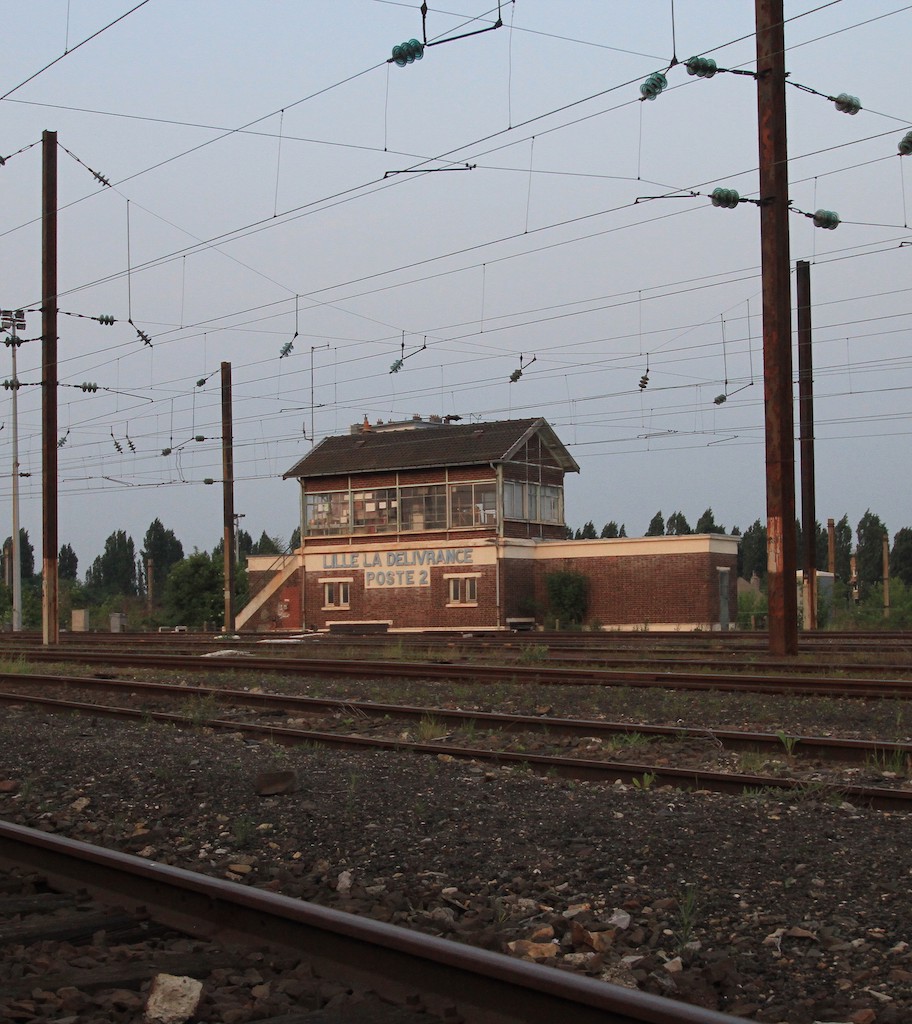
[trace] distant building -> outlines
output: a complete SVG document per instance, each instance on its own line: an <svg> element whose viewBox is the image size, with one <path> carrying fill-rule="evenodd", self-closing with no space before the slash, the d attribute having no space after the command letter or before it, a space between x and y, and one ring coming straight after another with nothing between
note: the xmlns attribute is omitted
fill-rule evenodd
<svg viewBox="0 0 912 1024"><path fill-rule="evenodd" d="M250 558L251 601L238 617L237 628L259 631L313 629L492 630L542 625L549 615L547 577L554 572L574 572L584 577L588 594L585 621L606 628L711 629L729 621L729 608L735 608L737 538L720 535L582 541L565 539L564 477L580 469L544 418L468 423L416 417L402 423L357 424L348 434L325 438L284 475L299 481L301 500L301 548L290 556ZM720 601L720 573L725 570L725 608Z"/></svg>

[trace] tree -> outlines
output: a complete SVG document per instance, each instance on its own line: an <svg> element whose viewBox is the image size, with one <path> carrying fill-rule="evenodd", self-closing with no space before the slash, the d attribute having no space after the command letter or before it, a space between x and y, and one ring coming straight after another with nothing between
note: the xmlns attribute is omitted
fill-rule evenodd
<svg viewBox="0 0 912 1024"><path fill-rule="evenodd" d="M676 511L669 516L666 522L666 534L670 536L676 536L691 535L693 531L682 511Z"/></svg>
<svg viewBox="0 0 912 1024"><path fill-rule="evenodd" d="M205 623L221 623L224 611L223 574L221 563L204 552L196 552L174 565L165 582L164 589L164 602L167 616L172 623L199 627Z"/></svg>
<svg viewBox="0 0 912 1024"><path fill-rule="evenodd" d="M137 574L134 542L123 530L112 533L106 540L104 552L94 560L86 575L86 585L94 597L132 596L137 594Z"/></svg>
<svg viewBox="0 0 912 1024"><path fill-rule="evenodd" d="M715 523L712 508L708 507L698 520L694 531L696 534L725 533L725 528Z"/></svg>
<svg viewBox="0 0 912 1024"><path fill-rule="evenodd" d="M597 539L597 535L593 521L587 521L584 525L580 534L580 539Z"/></svg>
<svg viewBox="0 0 912 1024"><path fill-rule="evenodd" d="M72 547L68 544L64 544L60 549L58 556L58 577L62 580L76 580L78 572L78 559Z"/></svg>
<svg viewBox="0 0 912 1024"><path fill-rule="evenodd" d="M277 555L281 553L281 548L277 540L268 536L264 529L259 540L253 546L251 550L251 554L256 555Z"/></svg>
<svg viewBox="0 0 912 1024"><path fill-rule="evenodd" d="M665 522L661 511L658 511L651 520L646 532L646 536L662 536L665 532Z"/></svg>
<svg viewBox="0 0 912 1024"><path fill-rule="evenodd" d="M600 536L603 539L614 539L620 537L620 532L618 524L612 520L603 526Z"/></svg>
<svg viewBox="0 0 912 1024"><path fill-rule="evenodd" d="M846 514L835 524L834 530L835 550L835 571L837 578L848 584L851 574L852 531Z"/></svg>
<svg viewBox="0 0 912 1024"><path fill-rule="evenodd" d="M254 544L252 537L246 530L239 529L237 534L236 543L236 555L239 562L245 562L253 550Z"/></svg>
<svg viewBox="0 0 912 1024"><path fill-rule="evenodd" d="M290 550L293 552L297 550L301 545L301 527L297 526L292 533L289 544Z"/></svg>
<svg viewBox="0 0 912 1024"><path fill-rule="evenodd" d="M912 589L912 528L906 527L899 530L895 536L890 558L890 570L891 578L898 578L904 583L906 587Z"/></svg>
<svg viewBox="0 0 912 1024"><path fill-rule="evenodd" d="M821 571L828 571L828 537L827 533L818 520L815 524L814 560L814 567ZM804 544L802 524L800 520L796 518L796 540L797 562L799 568L804 570Z"/></svg>
<svg viewBox="0 0 912 1024"><path fill-rule="evenodd" d="M550 612L560 622L581 623L585 617L588 606L588 579L583 573L572 570L562 570L546 574L545 580Z"/></svg>
<svg viewBox="0 0 912 1024"><path fill-rule="evenodd" d="M35 564L35 559L34 550L29 540L28 531L20 527L19 534L20 560L20 578L23 580L29 579L34 576ZM4 543L4 551L11 550L12 542L12 538L8 537Z"/></svg>
<svg viewBox="0 0 912 1024"><path fill-rule="evenodd" d="M151 558L153 568L152 579L152 592L154 596L160 595L172 566L181 560L184 554L182 545L172 530L166 529L157 517L147 529L141 550L142 570L147 594L149 590L148 567Z"/></svg>
<svg viewBox="0 0 912 1024"><path fill-rule="evenodd" d="M749 581L755 573L761 580L765 579L767 571L767 529L758 518L744 533L739 548L739 576Z"/></svg>
<svg viewBox="0 0 912 1024"><path fill-rule="evenodd" d="M868 509L859 522L857 528L858 545L856 555L856 567L859 588L862 596L873 586L883 579L883 541L887 531L880 518Z"/></svg>

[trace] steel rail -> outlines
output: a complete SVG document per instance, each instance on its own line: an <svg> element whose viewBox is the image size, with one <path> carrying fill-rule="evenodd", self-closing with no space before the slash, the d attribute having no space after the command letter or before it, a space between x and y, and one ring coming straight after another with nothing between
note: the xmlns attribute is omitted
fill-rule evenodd
<svg viewBox="0 0 912 1024"><path fill-rule="evenodd" d="M594 782L618 781L644 788L667 786L685 790L701 790L738 795L749 789L800 795L808 790L809 784L803 780L739 773L723 773L690 768L492 750L443 744L379 738L269 725L260 725L215 718L198 721L184 715L61 700L39 696L0 692L0 704L28 703L47 708L96 716L162 722L185 728L207 728L238 733L285 745L318 744L326 747L401 751L531 769L537 773ZM812 783L813 791L881 810L908 811L912 805L912 790L857 786L852 784Z"/></svg>
<svg viewBox="0 0 912 1024"><path fill-rule="evenodd" d="M569 1024L733 1024L738 1018L535 964L275 894L12 824L0 822L0 863L8 867L24 865L45 874L52 883L65 889L85 888L98 899L123 901L133 909L143 906L160 922L191 933L289 948L348 973L367 977L373 989L399 996L419 990L440 1007L464 1008L473 1021L551 1024L558 1019Z"/></svg>
<svg viewBox="0 0 912 1024"><path fill-rule="evenodd" d="M833 679L782 675L750 675L719 670L716 674L639 670L606 670L519 665L459 664L432 662L368 661L311 659L296 660L249 656L224 649L221 657L192 656L157 653L67 651L65 655L55 649L41 648L29 652L29 658L36 661L65 661L86 664L211 671L216 663L226 669L334 677L434 679L484 681L516 681L568 685L618 685L699 690L726 690L757 693L840 696L873 698L912 696L912 680L873 679L858 677Z"/></svg>
<svg viewBox="0 0 912 1024"><path fill-rule="evenodd" d="M635 734L665 739L708 740L730 750L767 750L852 762L912 757L912 743L826 736L757 732L706 727L652 725L648 723L566 718L508 713L473 711L427 706L415 706L356 700L254 692L202 685L186 685L89 676L18 673L6 676L0 671L0 678L18 684L108 690L124 690L152 697L159 696L218 700L219 704L282 710L298 714L321 710L370 716L418 720L434 719L459 726L471 725L511 732L534 732L555 735L587 736Z"/></svg>

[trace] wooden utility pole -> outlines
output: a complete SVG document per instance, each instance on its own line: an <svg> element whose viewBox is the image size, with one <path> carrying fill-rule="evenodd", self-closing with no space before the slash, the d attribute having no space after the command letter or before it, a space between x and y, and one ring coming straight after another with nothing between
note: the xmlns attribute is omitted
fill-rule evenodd
<svg viewBox="0 0 912 1024"><path fill-rule="evenodd" d="M233 443L231 377L231 363L221 362L222 451L223 455L223 493L224 579L224 633L229 634L234 633L235 625L234 597L235 581L234 534L235 522L233 492Z"/></svg>
<svg viewBox="0 0 912 1024"><path fill-rule="evenodd" d="M828 518L827 523L828 547L828 572L835 576L835 522L833 518Z"/></svg>
<svg viewBox="0 0 912 1024"><path fill-rule="evenodd" d="M57 423L57 396L58 376L57 351L57 132L44 131L42 138L43 169L42 198L42 461L43 587L42 595L43 644L56 645L59 641L58 596Z"/></svg>
<svg viewBox="0 0 912 1024"><path fill-rule="evenodd" d="M794 443L791 338L790 272L788 217L789 201L788 192L783 0L755 0L757 67L761 249L762 284L768 552L769 650L774 655L794 655L798 649L797 618Z"/></svg>
<svg viewBox="0 0 912 1024"><path fill-rule="evenodd" d="M816 512L815 503L815 459L813 391L812 327L810 265L807 261L797 261L797 293L799 388L800 473L801 485L801 507L803 550L802 566L803 572L803 624L805 630L815 630L817 626Z"/></svg>

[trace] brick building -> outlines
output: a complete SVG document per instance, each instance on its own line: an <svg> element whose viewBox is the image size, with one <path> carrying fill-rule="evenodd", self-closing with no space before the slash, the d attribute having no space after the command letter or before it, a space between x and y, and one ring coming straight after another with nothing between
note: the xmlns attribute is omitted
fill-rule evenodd
<svg viewBox="0 0 912 1024"><path fill-rule="evenodd" d="M468 424L416 418L407 422L355 426L349 434L325 438L284 475L299 482L301 499L301 548L279 559L251 558L249 566L253 599L238 616L237 627L256 631L364 627L412 630L484 630L543 624L549 616L548 576L555 573L575 574L587 591L585 622L605 628L708 629L727 623L736 604L737 538L720 535L609 540L567 540L564 516L564 477L580 469L545 419L533 418Z"/></svg>

